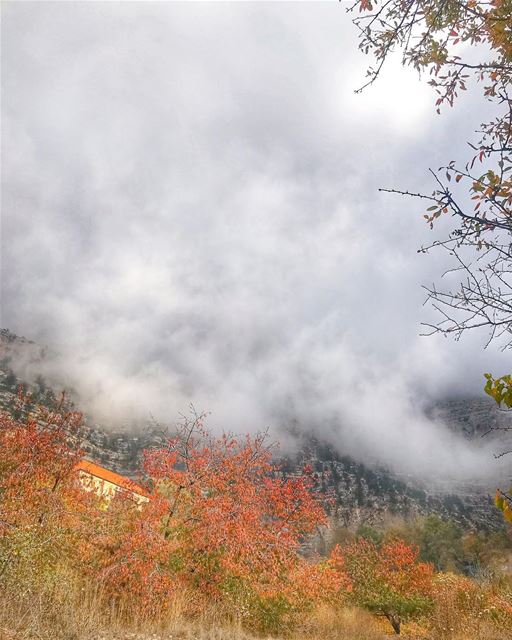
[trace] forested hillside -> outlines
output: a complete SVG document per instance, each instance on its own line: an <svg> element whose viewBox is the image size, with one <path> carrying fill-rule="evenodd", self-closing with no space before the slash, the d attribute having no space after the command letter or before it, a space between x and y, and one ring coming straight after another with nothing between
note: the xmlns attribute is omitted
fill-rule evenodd
<svg viewBox="0 0 512 640"><path fill-rule="evenodd" d="M282 452L279 460L284 473L292 475L309 463L319 476L325 496L334 496L335 504L329 508L332 526L358 527L363 524L380 525L394 515L409 519L434 513L453 520L464 527L487 530L504 529L503 520L493 501L495 486L448 480L441 478L426 481L382 467L377 461L357 460L336 449L334 445L321 442L309 435L306 427L301 434L300 426L294 425L296 444L292 453ZM97 424L86 417L80 436L81 445L89 457L115 471L135 478L140 466L142 451L161 442L172 425L161 425L149 420L137 428ZM31 381L16 376L15 371L20 369L16 358L29 359L34 371L38 360L45 358L45 348L2 329L0 336L0 405L8 410L14 406L17 388L21 385L31 396L33 402L53 407L61 401L63 389L55 389L40 375L34 375ZM480 438L491 429L509 424L509 416L500 411L492 401L483 397L447 400L430 408L430 414L441 420L451 429L469 439ZM80 399L72 389L66 389L62 407L80 409ZM25 370L31 370L25 363Z"/></svg>

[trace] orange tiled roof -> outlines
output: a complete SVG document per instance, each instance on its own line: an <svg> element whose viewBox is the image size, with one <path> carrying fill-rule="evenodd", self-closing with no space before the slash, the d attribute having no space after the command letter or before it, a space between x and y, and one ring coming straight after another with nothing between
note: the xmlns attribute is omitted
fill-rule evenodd
<svg viewBox="0 0 512 640"><path fill-rule="evenodd" d="M77 463L76 470L83 471L104 481L108 482L133 493L143 496L147 496L147 492L135 482L126 477L111 471L92 462L84 459Z"/></svg>

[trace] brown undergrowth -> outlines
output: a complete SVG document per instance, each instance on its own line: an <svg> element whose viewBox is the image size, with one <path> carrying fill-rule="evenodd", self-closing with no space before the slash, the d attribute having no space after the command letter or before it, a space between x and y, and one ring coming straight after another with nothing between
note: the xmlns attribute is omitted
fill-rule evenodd
<svg viewBox="0 0 512 640"><path fill-rule="evenodd" d="M272 639L301 640L384 640L393 636L386 621L358 608L345 606L337 609L323 604L311 612L294 628L278 636L262 635L244 630L243 621L221 605L212 605L193 617L189 615L191 594L184 592L175 597L165 616L157 620L146 620L135 617L128 602L105 606L100 585L84 585L62 581L47 591L37 593L14 589L0 593L0 640L268 640ZM401 637L407 640L509 640L512 636L509 630L483 619L468 600L466 613L462 609L453 589L439 604L438 609L427 622L404 625Z"/></svg>
<svg viewBox="0 0 512 640"><path fill-rule="evenodd" d="M220 605L211 605L193 618L189 616L191 594L183 593L174 598L172 606L163 618L156 620L144 620L133 617L128 603L106 606L102 600L101 587L71 585L62 583L52 588L51 593L3 592L0 596L0 640L227 640L250 640L271 639L269 635L252 634L243 628L243 621ZM291 640L307 640L316 638L323 640L383 640L386 635L380 622L363 610L348 607L337 610L324 605L310 613L296 628L281 636Z"/></svg>

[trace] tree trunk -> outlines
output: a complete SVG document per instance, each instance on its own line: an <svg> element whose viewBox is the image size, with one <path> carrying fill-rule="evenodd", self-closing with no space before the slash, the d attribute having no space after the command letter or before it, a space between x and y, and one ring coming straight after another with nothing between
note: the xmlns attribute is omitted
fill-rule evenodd
<svg viewBox="0 0 512 640"><path fill-rule="evenodd" d="M396 614L392 613L386 613L384 614L392 626L396 634L399 635L401 630L401 621L400 617Z"/></svg>

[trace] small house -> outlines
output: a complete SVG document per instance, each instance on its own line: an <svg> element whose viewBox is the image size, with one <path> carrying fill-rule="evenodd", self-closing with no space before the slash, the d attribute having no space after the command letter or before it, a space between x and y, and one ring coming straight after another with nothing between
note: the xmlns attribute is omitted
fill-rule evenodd
<svg viewBox="0 0 512 640"><path fill-rule="evenodd" d="M146 502L150 499L148 493L139 485L131 479L111 471L93 462L83 459L76 466L80 482L86 490L95 492L100 496L110 500L117 492L124 492L131 496L138 503Z"/></svg>

